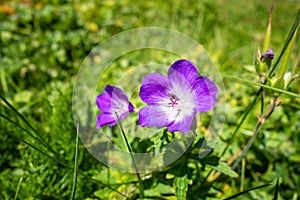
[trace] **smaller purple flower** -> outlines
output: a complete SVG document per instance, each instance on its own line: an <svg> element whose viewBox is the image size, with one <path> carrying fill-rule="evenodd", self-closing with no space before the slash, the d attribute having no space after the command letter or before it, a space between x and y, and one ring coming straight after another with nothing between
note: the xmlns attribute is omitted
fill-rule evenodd
<svg viewBox="0 0 300 200"><path fill-rule="evenodd" d="M274 54L272 49L268 49L264 54L263 53L260 59L263 63L266 59L273 60L274 58Z"/></svg>
<svg viewBox="0 0 300 200"><path fill-rule="evenodd" d="M168 73L168 78L158 73L153 73L144 77L140 91L140 96L143 101L149 105L139 110L139 122L141 126L168 127L169 132L179 131L185 134L189 133L192 128L192 123L197 112L206 112L212 109L216 102L216 97L218 90L214 82L210 79L204 76L198 76L198 72L194 64L187 60L178 60L170 66Z"/></svg>
<svg viewBox="0 0 300 200"><path fill-rule="evenodd" d="M101 127L109 124L110 126L111 127L117 124L118 120L122 120L123 119L127 116L129 112L132 112L134 108L132 104L129 102L128 98L123 92L120 88L109 85L106 85L105 90L106 91L102 93L96 97L96 103L98 107L98 109L103 112L97 116L97 119L96 128L100 128Z"/></svg>

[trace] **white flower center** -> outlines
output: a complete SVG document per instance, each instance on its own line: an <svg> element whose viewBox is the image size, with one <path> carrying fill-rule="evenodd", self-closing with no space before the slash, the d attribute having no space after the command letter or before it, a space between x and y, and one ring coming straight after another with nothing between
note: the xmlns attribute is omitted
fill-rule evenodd
<svg viewBox="0 0 300 200"><path fill-rule="evenodd" d="M176 95L174 92L169 94L169 101L168 105L172 107L172 109L175 113L175 115L181 118L183 118L187 116L189 116L193 113L196 106L195 103L196 102L193 91L192 91L189 89L185 90L183 90L179 93L178 91Z"/></svg>

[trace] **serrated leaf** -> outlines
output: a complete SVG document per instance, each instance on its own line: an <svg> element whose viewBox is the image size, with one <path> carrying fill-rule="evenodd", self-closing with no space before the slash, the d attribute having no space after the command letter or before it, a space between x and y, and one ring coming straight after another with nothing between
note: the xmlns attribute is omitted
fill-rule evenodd
<svg viewBox="0 0 300 200"><path fill-rule="evenodd" d="M216 166L210 166L214 169L224 174L229 176L230 177L234 178L238 177L238 174L230 168L227 164L223 162L218 162L220 163Z"/></svg>
<svg viewBox="0 0 300 200"><path fill-rule="evenodd" d="M186 194L188 186L188 181L186 173L184 176L179 177L175 177L173 184L175 188L175 194L178 200L185 200L186 198Z"/></svg>

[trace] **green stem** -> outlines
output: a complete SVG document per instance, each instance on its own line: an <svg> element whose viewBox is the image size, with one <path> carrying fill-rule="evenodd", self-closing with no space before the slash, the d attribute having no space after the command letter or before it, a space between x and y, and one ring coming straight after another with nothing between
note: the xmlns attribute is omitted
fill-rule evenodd
<svg viewBox="0 0 300 200"><path fill-rule="evenodd" d="M250 112L254 106L262 90L262 88L260 88L260 89L257 93L255 97L251 103L246 109L242 118L236 127L236 128L233 133L222 152L220 156L221 157L225 154L227 150L232 143L235 136L244 122ZM205 182L213 171L213 169L211 169L203 180L203 182Z"/></svg>
<svg viewBox="0 0 300 200"><path fill-rule="evenodd" d="M21 185L22 181L23 181L23 177L21 176L19 181L18 184L16 192L14 199L14 200L18 200L17 199Z"/></svg>
<svg viewBox="0 0 300 200"><path fill-rule="evenodd" d="M254 106L258 98L263 90L263 88L267 88L276 91L287 94L291 96L298 97L299 99L300 95L283 90L266 85L267 81L266 80L264 84L256 83L243 79L238 78L230 75L224 75L230 78L234 79L251 84L253 84L261 87L259 91L257 92L255 97L251 103L247 108L243 116L226 145L224 149L221 154L221 157L225 154L228 148L231 144L233 141L233 139L240 128L244 122L250 112ZM300 11L299 9L296 18L287 38L282 50L275 63L270 71L268 75L268 78L272 76L274 71L279 63L288 45L292 39L293 36L299 24L300 16ZM210 170L210 171L204 180L205 181L206 181L208 177L212 172L214 170Z"/></svg>
<svg viewBox="0 0 300 200"><path fill-rule="evenodd" d="M258 83L244 79L230 75L226 74L224 74L222 75L228 78L237 80L241 82L243 82L247 84L256 86L260 86L261 88L260 90L262 90L262 88L270 89L270 90L275 91L279 93L285 94L291 96L298 98L300 98L300 95L295 93L291 92L278 88L267 85L266 86L267 80L266 81L264 84ZM261 91L259 91L260 94Z"/></svg>
<svg viewBox="0 0 300 200"><path fill-rule="evenodd" d="M244 190L244 186L245 172L245 167L246 163L245 159L242 159L242 163L241 174L241 180L240 191L242 192Z"/></svg>
<svg viewBox="0 0 300 200"><path fill-rule="evenodd" d="M262 87L257 93L255 97L249 106L247 107L246 111L245 111L243 116L233 133L231 137L227 143L222 153L221 152L221 157L225 154L229 146L232 144L234 136L235 136L244 122L250 112L254 106L262 90Z"/></svg>
<svg viewBox="0 0 300 200"><path fill-rule="evenodd" d="M120 120L119 119L117 113L115 113L117 117L119 123L118 124L120 128L124 139L128 150L130 154L133 164L134 167L138 178L139 186L139 187L141 198L144 198L144 189L142 180L138 171L138 170L133 154L133 152L130 145L128 141L125 133Z"/></svg>
<svg viewBox="0 0 300 200"><path fill-rule="evenodd" d="M266 90L262 89L261 96L261 117L263 115L264 111L264 103L265 95L265 91Z"/></svg>
<svg viewBox="0 0 300 200"><path fill-rule="evenodd" d="M241 154L237 159L234 164L233 163L232 169L235 169L243 158L244 158L247 153L255 140L260 129L264 122L268 119L275 109L276 108L276 104L278 97L274 97L272 102L271 107L265 116L261 117L263 118L259 120L258 121L254 130L253 134L247 143Z"/></svg>

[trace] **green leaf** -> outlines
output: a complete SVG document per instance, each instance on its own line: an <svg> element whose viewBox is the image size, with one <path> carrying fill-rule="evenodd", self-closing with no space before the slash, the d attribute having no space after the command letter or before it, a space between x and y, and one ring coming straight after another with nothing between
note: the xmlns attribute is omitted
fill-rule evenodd
<svg viewBox="0 0 300 200"><path fill-rule="evenodd" d="M170 186L162 183L158 183L156 186L151 188L152 189L145 190L145 196L161 196L162 194L165 195L174 194L174 189Z"/></svg>
<svg viewBox="0 0 300 200"><path fill-rule="evenodd" d="M175 177L173 184L175 188L175 194L178 200L182 200L186 199L186 194L188 186L188 181L186 173L184 176L180 177Z"/></svg>
<svg viewBox="0 0 300 200"><path fill-rule="evenodd" d="M238 177L238 174L230 168L227 164L223 162L218 162L220 163L216 166L212 166L210 165L212 168L218 171L219 171L224 174L229 176L230 177L234 178Z"/></svg>
<svg viewBox="0 0 300 200"><path fill-rule="evenodd" d="M19 103L26 103L30 102L33 95L31 94L33 93L27 90L25 90L20 92L19 92L15 94L14 98L14 102Z"/></svg>

